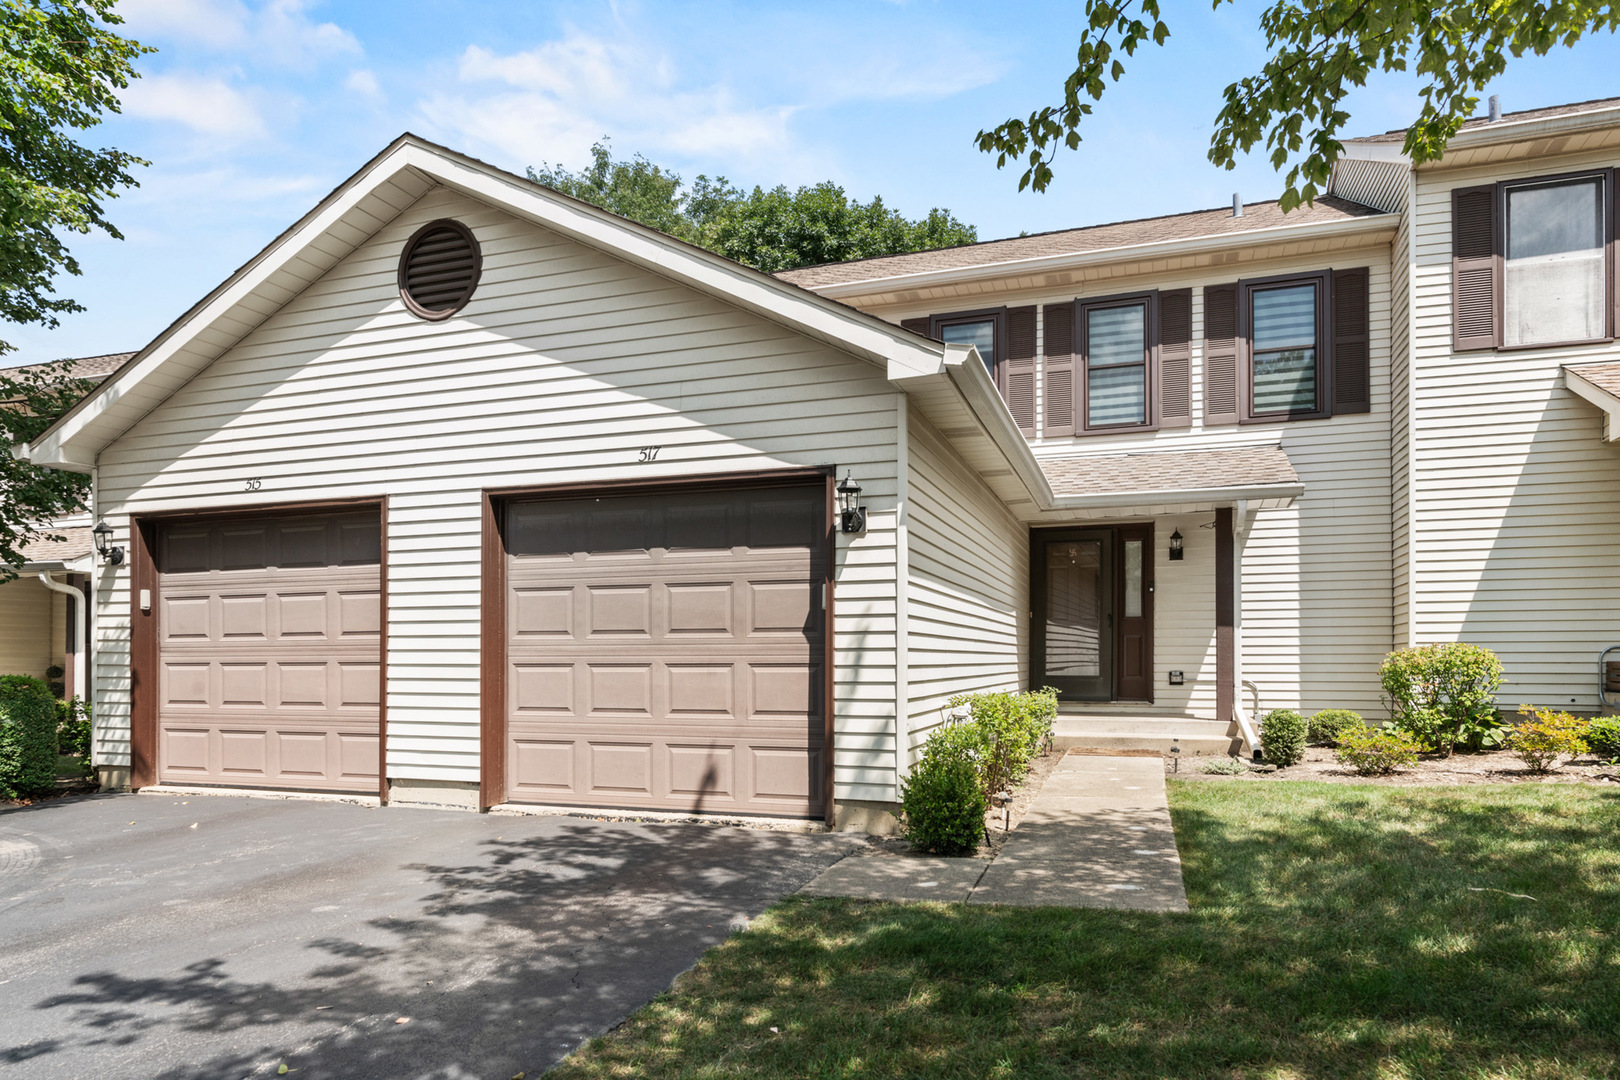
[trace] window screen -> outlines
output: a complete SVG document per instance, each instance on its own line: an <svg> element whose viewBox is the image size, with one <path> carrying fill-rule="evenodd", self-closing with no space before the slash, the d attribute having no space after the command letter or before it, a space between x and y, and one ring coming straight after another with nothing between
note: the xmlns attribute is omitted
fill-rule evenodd
<svg viewBox="0 0 1620 1080"><path fill-rule="evenodd" d="M1147 312L1145 303L1086 310L1087 427L1147 424L1146 364L1147 348L1146 324Z"/></svg>
<svg viewBox="0 0 1620 1080"><path fill-rule="evenodd" d="M1251 393L1251 410L1254 415L1314 411L1317 407L1317 288L1313 283L1258 290L1252 293L1252 329L1253 343Z"/></svg>
<svg viewBox="0 0 1620 1080"><path fill-rule="evenodd" d="M1603 181L1599 176L1564 182L1511 188L1506 193L1506 260L1503 344L1518 345L1590 340L1606 336L1605 284L1606 280Z"/></svg>

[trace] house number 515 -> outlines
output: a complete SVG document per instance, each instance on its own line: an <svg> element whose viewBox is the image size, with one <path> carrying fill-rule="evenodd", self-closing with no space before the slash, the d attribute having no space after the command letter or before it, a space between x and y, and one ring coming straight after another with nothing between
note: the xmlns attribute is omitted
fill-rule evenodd
<svg viewBox="0 0 1620 1080"><path fill-rule="evenodd" d="M648 446L639 449L639 461L644 463L655 461L659 452L663 448L659 446Z"/></svg>
<svg viewBox="0 0 1620 1080"><path fill-rule="evenodd" d="M262 481L258 478L252 478L245 481L245 490L250 492L260 490Z"/></svg>

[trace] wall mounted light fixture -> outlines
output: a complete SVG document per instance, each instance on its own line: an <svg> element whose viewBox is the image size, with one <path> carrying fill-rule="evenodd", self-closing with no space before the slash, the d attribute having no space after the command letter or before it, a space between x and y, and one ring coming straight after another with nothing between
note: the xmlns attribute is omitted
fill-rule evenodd
<svg viewBox="0 0 1620 1080"><path fill-rule="evenodd" d="M846 473L846 477L838 483L836 488L840 509L840 530L847 534L863 533L866 529L866 509L860 504L861 486L854 482L850 473Z"/></svg>
<svg viewBox="0 0 1620 1080"><path fill-rule="evenodd" d="M113 529L103 521L96 525L92 531L96 550L106 563L114 566L121 565L124 561L125 556L124 549L119 546L110 546L109 542L113 535Z"/></svg>
<svg viewBox="0 0 1620 1080"><path fill-rule="evenodd" d="M1171 535L1169 539L1169 561L1182 561L1184 555L1183 538L1177 529Z"/></svg>

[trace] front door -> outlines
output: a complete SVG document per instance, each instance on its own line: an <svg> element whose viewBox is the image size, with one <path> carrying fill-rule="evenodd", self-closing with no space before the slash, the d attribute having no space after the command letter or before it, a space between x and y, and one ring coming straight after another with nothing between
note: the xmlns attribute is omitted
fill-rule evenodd
<svg viewBox="0 0 1620 1080"><path fill-rule="evenodd" d="M1033 534L1033 686L1053 686L1063 699L1082 701L1151 701L1152 693L1151 525L1110 528L1042 531Z"/></svg>

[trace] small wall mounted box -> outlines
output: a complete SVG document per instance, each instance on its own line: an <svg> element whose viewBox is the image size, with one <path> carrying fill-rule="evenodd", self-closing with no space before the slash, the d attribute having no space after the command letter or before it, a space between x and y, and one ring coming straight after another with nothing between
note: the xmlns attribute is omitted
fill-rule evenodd
<svg viewBox="0 0 1620 1080"><path fill-rule="evenodd" d="M1169 685L1176 686L1184 685L1184 675L1182 670L1171 670L1168 674L1168 679Z"/></svg>

